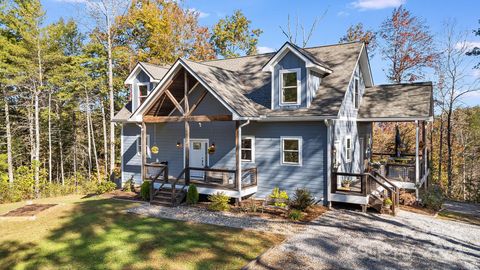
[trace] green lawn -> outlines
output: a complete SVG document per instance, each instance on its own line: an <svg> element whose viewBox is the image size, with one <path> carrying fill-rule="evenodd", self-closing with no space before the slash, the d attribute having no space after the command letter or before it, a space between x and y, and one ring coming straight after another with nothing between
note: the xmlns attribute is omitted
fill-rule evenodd
<svg viewBox="0 0 480 270"><path fill-rule="evenodd" d="M0 268L5 269L164 269L238 269L270 247L283 240L281 236L222 227L142 217L125 213L125 209L137 205L133 203L101 198L82 199L76 196L41 200L44 202L61 204L45 213L39 214L35 221L0 221ZM0 215L23 204L23 203L0 205Z"/></svg>

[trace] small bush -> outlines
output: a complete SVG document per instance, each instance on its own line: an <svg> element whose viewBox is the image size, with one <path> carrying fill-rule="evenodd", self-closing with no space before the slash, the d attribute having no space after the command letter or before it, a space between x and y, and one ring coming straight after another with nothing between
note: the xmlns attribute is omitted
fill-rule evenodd
<svg viewBox="0 0 480 270"><path fill-rule="evenodd" d="M303 214L300 210L294 209L289 212L288 216L291 220L296 221L301 220L303 218Z"/></svg>
<svg viewBox="0 0 480 270"><path fill-rule="evenodd" d="M293 199L293 200L290 201L290 207L296 209L303 211L314 204L314 199L311 193L308 189L304 188L300 189L296 189Z"/></svg>
<svg viewBox="0 0 480 270"><path fill-rule="evenodd" d="M429 187L426 191L422 191L421 196L420 196L422 200L422 205L423 205L427 208L437 211L441 209L444 201L445 200L443 192L441 188L437 185L434 185Z"/></svg>
<svg viewBox="0 0 480 270"><path fill-rule="evenodd" d="M141 196L143 201L149 201L150 199L150 192L151 182L149 181L144 181L141 186L140 193Z"/></svg>
<svg viewBox="0 0 480 270"><path fill-rule="evenodd" d="M121 190L128 192L134 191L134 182L133 177L132 177L123 184L123 189Z"/></svg>
<svg viewBox="0 0 480 270"><path fill-rule="evenodd" d="M286 207L288 202L288 197L289 199L287 192L283 190L281 190L277 187L275 187L272 191L272 192L269 196L272 200L273 201L273 205L280 207Z"/></svg>
<svg viewBox="0 0 480 270"><path fill-rule="evenodd" d="M407 206L411 206L415 205L416 201L416 198L414 194L409 192L401 191L399 198L400 205L401 204Z"/></svg>
<svg viewBox="0 0 480 270"><path fill-rule="evenodd" d="M199 198L199 194L195 185L191 184L188 189L187 193L186 202L193 205L197 203L198 203Z"/></svg>
<svg viewBox="0 0 480 270"><path fill-rule="evenodd" d="M116 189L116 184L113 182L107 181L103 181L99 183L98 182L96 193L98 194L102 194L113 191Z"/></svg>
<svg viewBox="0 0 480 270"><path fill-rule="evenodd" d="M383 202L384 205L387 206L391 206L393 203L391 199L390 198L386 198Z"/></svg>
<svg viewBox="0 0 480 270"><path fill-rule="evenodd" d="M228 211L230 208L229 201L229 197L227 196L222 192L218 192L214 194L207 197L211 203L209 206L209 209L215 211Z"/></svg>

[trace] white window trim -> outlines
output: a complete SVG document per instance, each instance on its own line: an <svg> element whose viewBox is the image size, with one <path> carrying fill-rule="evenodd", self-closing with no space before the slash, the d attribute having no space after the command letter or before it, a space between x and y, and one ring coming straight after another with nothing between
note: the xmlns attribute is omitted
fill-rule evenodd
<svg viewBox="0 0 480 270"><path fill-rule="evenodd" d="M136 147L137 155L141 155L141 150L144 150L141 147L141 135L137 135L136 143ZM150 134L145 135L147 136L146 140L147 146L147 157L149 158L151 157L150 146L151 148ZM140 146L140 151L138 151L138 150Z"/></svg>
<svg viewBox="0 0 480 270"><path fill-rule="evenodd" d="M250 139L251 141L251 160L247 160L243 159L241 160L242 162L255 163L255 137L253 136L242 136L242 140L245 139ZM241 154L243 150L242 145L240 142L240 152Z"/></svg>
<svg viewBox="0 0 480 270"><path fill-rule="evenodd" d="M358 110L360 105L358 97L358 101L357 98L358 96L359 98L359 94L360 88L360 81L359 77L355 76L353 80L353 94L352 101L353 109ZM358 102L356 107L356 102ZM358 86L357 88L355 87Z"/></svg>
<svg viewBox="0 0 480 270"><path fill-rule="evenodd" d="M147 86L147 94L145 97L144 95L145 101L148 96L150 92L150 82L140 82L136 83L136 96L138 107L140 107L141 103L140 98L141 100L140 91L140 86Z"/></svg>
<svg viewBox="0 0 480 270"><path fill-rule="evenodd" d="M303 162L303 157L302 159L303 153L303 138L300 136L282 136L280 139L280 149L281 165L292 166L302 166ZM298 140L299 146L299 162L297 163L289 162L285 162L284 159L284 141L287 140Z"/></svg>
<svg viewBox="0 0 480 270"><path fill-rule="evenodd" d="M302 90L301 85L301 68L295 68L293 69L283 69L279 70L279 106L283 106L300 105L301 103L301 94ZM283 102L283 74L286 73L294 73L294 71L297 75L297 101L295 102Z"/></svg>
<svg viewBox="0 0 480 270"><path fill-rule="evenodd" d="M351 162L353 157L352 145L353 145L352 137L351 135L347 135L346 137L345 135L345 148L344 146L345 152L345 158L346 162ZM347 141L350 140L350 148L346 147L348 146ZM349 156L348 152L350 152L350 158L348 158Z"/></svg>

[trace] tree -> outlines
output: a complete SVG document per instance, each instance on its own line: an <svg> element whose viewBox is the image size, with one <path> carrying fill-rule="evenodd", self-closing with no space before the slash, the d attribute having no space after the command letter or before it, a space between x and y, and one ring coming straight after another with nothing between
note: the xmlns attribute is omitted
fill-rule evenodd
<svg viewBox="0 0 480 270"><path fill-rule="evenodd" d="M390 62L387 74L388 80L398 83L408 81L414 81L423 77L423 69L427 67L433 67L435 60L438 55L435 50L433 38L425 21L420 18L413 15L402 6L394 9L390 18L388 18L382 23L379 35L384 41L381 47L382 58Z"/></svg>
<svg viewBox="0 0 480 270"><path fill-rule="evenodd" d="M298 16L296 16L295 21L295 25L296 26L292 27L290 17L288 14L287 20L287 24L285 28L280 26L282 32L289 42L303 48L307 46L317 26L319 21L324 17L327 12L326 10L320 17L316 17L307 32L304 25L299 22ZM301 31L302 39L301 44L298 39L299 31Z"/></svg>
<svg viewBox="0 0 480 270"><path fill-rule="evenodd" d="M127 13L124 15L117 17L115 25L117 39L116 42L127 48L132 56L132 65L139 61L145 61L157 64L170 64L180 57L184 57L191 58L195 60L205 60L214 58L215 54L212 46L209 42L210 34L208 28L198 26L198 12L182 8L177 2L173 1L156 0L152 1L138 0L134 0Z"/></svg>
<svg viewBox="0 0 480 270"><path fill-rule="evenodd" d="M213 26L213 33L211 39L211 41L215 48L216 53L226 58L231 57L237 57L242 54L253 55L257 53L257 45L259 36L261 35L263 31L259 29L251 29L250 25L251 21L246 18L240 10L236 10L232 16L227 16L224 18L219 20L218 23Z"/></svg>
<svg viewBox="0 0 480 270"><path fill-rule="evenodd" d="M465 53L469 56L480 56L480 48L476 46L475 46ZM477 36L480 36L480 27L474 30L473 29L473 33ZM479 69L480 67L480 62L476 64L475 68ZM479 22L480 24L480 19Z"/></svg>
<svg viewBox="0 0 480 270"><path fill-rule="evenodd" d="M366 30L364 27L363 23L357 23L356 25L352 25L347 29L347 33L345 35L340 38L339 42L343 43L360 41L365 43L369 51L370 56L372 57L373 56L378 44L377 43L377 33L371 30Z"/></svg>
<svg viewBox="0 0 480 270"><path fill-rule="evenodd" d="M439 57L437 71L442 78L442 87L438 89L442 98L442 112L445 116L446 125L445 130L446 134L447 158L447 187L448 195L452 196L453 173L452 171L454 166L453 161L453 124L452 120L454 116L454 110L463 96L471 92L478 91L478 80L472 80L469 70L469 60L466 54L469 50L465 34L456 32L456 23L451 21L445 23L444 27L445 31L444 35L445 39L442 43L442 52Z"/></svg>

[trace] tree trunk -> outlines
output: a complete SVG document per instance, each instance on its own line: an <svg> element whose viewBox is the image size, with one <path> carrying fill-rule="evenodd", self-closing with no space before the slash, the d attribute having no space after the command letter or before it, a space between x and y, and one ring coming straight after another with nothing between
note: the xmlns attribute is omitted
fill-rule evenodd
<svg viewBox="0 0 480 270"><path fill-rule="evenodd" d="M87 105L86 107L86 111L87 131L87 136L88 144L87 148L88 154L88 178L90 181L91 177L92 163L92 158L91 154L92 152L91 141L90 118L89 113L90 109L89 102L89 98L87 89L85 87L86 101Z"/></svg>
<svg viewBox="0 0 480 270"><path fill-rule="evenodd" d="M452 174L452 140L451 136L452 126L451 119L453 111L453 104L452 102L450 107L449 105L449 109L447 115L447 145L447 181L448 185L447 192L449 197L453 196L452 195L452 187L453 183Z"/></svg>
<svg viewBox="0 0 480 270"><path fill-rule="evenodd" d="M77 176L77 142L76 123L76 116L74 110L72 113L73 135L73 168L74 176L75 188L75 192L77 192L78 181Z"/></svg>
<svg viewBox="0 0 480 270"><path fill-rule="evenodd" d="M104 149L104 159L105 175L108 175L108 150L107 131L106 118L104 104L103 100L102 99L101 105L102 119L103 131Z"/></svg>
<svg viewBox="0 0 480 270"><path fill-rule="evenodd" d="M443 153L443 143L444 125L443 112L442 110L440 117L440 124L439 133L440 131L439 138L439 149L438 167L438 180L441 186L443 186L442 179L442 173Z"/></svg>
<svg viewBox="0 0 480 270"><path fill-rule="evenodd" d="M48 96L48 138L49 156L49 183L52 183L52 144L51 125L51 91L49 91Z"/></svg>
<svg viewBox="0 0 480 270"><path fill-rule="evenodd" d="M111 174L113 172L115 164L115 124L111 121L114 116L114 100L113 77L113 70L112 47L112 41L111 24L109 15L106 16L107 22L107 46L108 68L108 81L110 104L110 169L109 173Z"/></svg>
<svg viewBox="0 0 480 270"><path fill-rule="evenodd" d="M95 138L93 124L91 118L90 112L89 111L89 116L90 120L89 120L91 127L90 125L91 134L93 149L94 156L96 168L97 176L97 180L100 184L101 181L100 168L98 161L98 157L97 154Z"/></svg>
<svg viewBox="0 0 480 270"><path fill-rule="evenodd" d="M4 88L4 95L5 123L6 127L7 147L7 155L8 173L8 177L10 185L13 185L14 180L13 169L12 149L11 130L9 112L9 108L7 92Z"/></svg>
<svg viewBox="0 0 480 270"><path fill-rule="evenodd" d="M38 68L38 72L39 88L35 87L34 95L35 117L35 167L34 165L35 171L35 195L38 199L39 193L39 182L40 150L40 124L39 117L40 119L39 97L40 91L43 90L43 76L42 57L41 59L42 54L40 40L40 34L37 38L37 52ZM37 24L37 30L39 30L39 26Z"/></svg>
<svg viewBox="0 0 480 270"><path fill-rule="evenodd" d="M63 154L63 143L61 131L61 128L59 128L58 131L59 153L60 155L60 169L61 179L62 187L65 183L64 167ZM60 127L62 126L58 103L56 105L56 109L57 119Z"/></svg>

